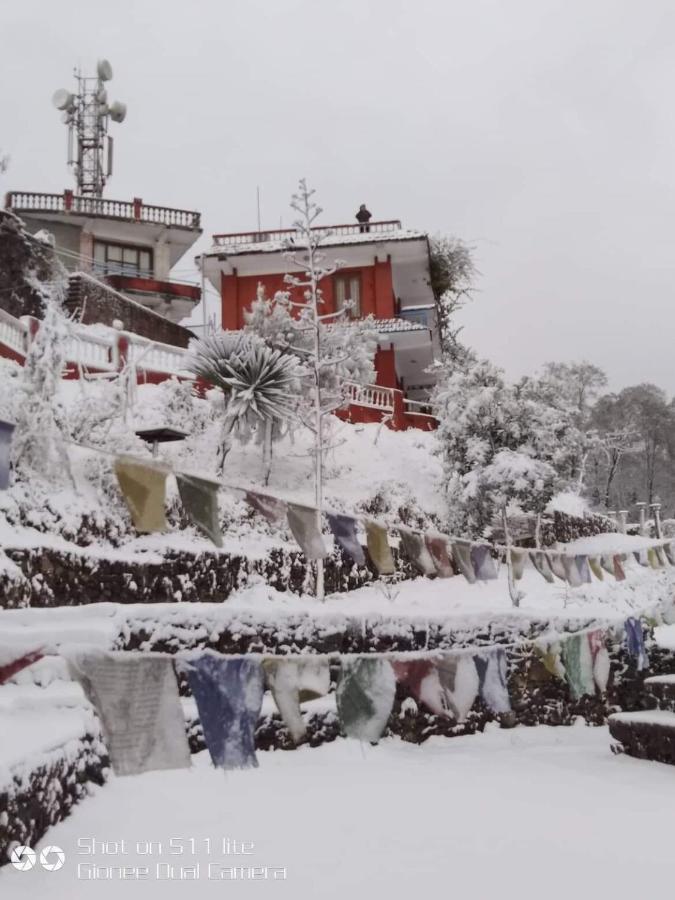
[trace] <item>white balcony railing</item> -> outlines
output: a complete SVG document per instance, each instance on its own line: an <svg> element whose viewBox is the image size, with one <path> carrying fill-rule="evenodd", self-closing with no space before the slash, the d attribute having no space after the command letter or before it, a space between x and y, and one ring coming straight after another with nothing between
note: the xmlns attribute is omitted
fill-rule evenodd
<svg viewBox="0 0 675 900"><path fill-rule="evenodd" d="M1 309L0 310L0 342L16 353L21 355L25 355L27 346L27 328L24 322Z"/></svg>
<svg viewBox="0 0 675 900"><path fill-rule="evenodd" d="M343 382L343 394L346 401L352 404L371 408L387 412L394 412L394 393L392 389L375 385L363 385L351 382Z"/></svg>

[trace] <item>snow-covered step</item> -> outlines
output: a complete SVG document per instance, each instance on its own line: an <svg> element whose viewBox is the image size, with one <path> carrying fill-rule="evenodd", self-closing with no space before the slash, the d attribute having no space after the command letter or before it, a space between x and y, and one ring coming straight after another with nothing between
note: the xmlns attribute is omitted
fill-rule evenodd
<svg viewBox="0 0 675 900"><path fill-rule="evenodd" d="M675 766L675 711L660 709L624 712L611 715L608 721L610 733L620 746L612 748L624 752L632 756L671 764Z"/></svg>

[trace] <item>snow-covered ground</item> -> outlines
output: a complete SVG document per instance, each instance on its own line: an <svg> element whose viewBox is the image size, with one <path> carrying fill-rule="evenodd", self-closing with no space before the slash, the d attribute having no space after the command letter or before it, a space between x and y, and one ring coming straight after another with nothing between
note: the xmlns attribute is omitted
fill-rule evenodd
<svg viewBox="0 0 675 900"><path fill-rule="evenodd" d="M9 866L0 871L0 896L18 900L47 897L51 900L162 898L255 897L336 900L347 897L407 900L412 896L445 896L481 900L491 897L520 900L610 897L615 900L661 895L672 879L672 805L675 801L673 770L667 766L612 755L606 728L521 728L447 740L435 738L418 747L389 738L375 748L343 740L315 749L260 753L260 769L224 774L211 768L205 753L199 755L193 769L116 779L77 807L69 819L53 828L37 849L56 844L65 851L65 866L59 871L18 871ZM235 882L219 880L232 867L267 867L267 878ZM223 854L223 841L232 851L248 841L247 854ZM286 879L271 880L271 868L286 868ZM186 877L199 864L199 879L180 880L181 870ZM147 879L134 879L143 866L148 868ZM127 867L127 880L118 880L121 866Z"/></svg>

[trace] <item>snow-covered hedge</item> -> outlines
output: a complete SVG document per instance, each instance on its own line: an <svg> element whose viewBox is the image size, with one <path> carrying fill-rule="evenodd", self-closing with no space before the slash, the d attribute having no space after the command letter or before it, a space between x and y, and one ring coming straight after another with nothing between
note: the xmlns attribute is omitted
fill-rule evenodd
<svg viewBox="0 0 675 900"><path fill-rule="evenodd" d="M102 785L106 777L109 763L105 747L99 738L88 735L76 740L71 740L61 747L27 761L21 768L15 768L0 780L0 866L8 862L8 852L14 843L33 846L41 839L50 827L68 816L74 804L87 795L89 783Z"/></svg>
<svg viewBox="0 0 675 900"><path fill-rule="evenodd" d="M197 553L166 550L162 553L113 554L89 553L85 549L74 547L71 552L49 546L23 549L7 549L4 568L0 563L0 608L71 606L108 601L121 603L222 602L233 592L260 577L277 590L300 594L312 589L313 570L300 552L280 547L272 548L266 556L252 559L245 556L214 551ZM326 591L333 592L353 590L377 578L373 565L355 566L337 549L326 561L325 570ZM400 578L409 578L414 574L410 564L400 559L394 550Z"/></svg>

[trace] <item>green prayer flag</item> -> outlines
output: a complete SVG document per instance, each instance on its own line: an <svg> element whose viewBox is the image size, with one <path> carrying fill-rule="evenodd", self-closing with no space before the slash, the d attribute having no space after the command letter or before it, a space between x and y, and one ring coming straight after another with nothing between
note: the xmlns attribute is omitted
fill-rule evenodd
<svg viewBox="0 0 675 900"><path fill-rule="evenodd" d="M379 741L386 728L395 697L396 689L396 682L392 666L386 659L361 657L354 660L343 660L340 677L336 692L336 700L339 719L344 733L349 737L372 743Z"/></svg>
<svg viewBox="0 0 675 900"><path fill-rule="evenodd" d="M593 672L593 662L587 633L568 635L562 643L562 652L567 678L572 696L577 699L586 694L593 694L595 690L595 682Z"/></svg>
<svg viewBox="0 0 675 900"><path fill-rule="evenodd" d="M192 523L212 541L219 548L223 546L223 538L219 522L218 499L218 493L220 485L216 482L187 474L177 473L176 479L180 497L183 506Z"/></svg>

